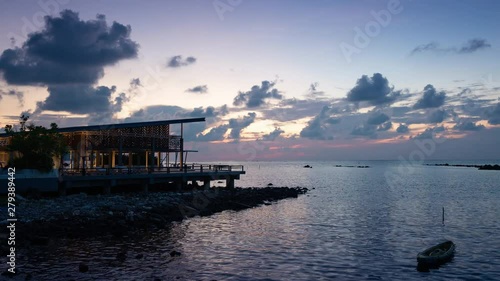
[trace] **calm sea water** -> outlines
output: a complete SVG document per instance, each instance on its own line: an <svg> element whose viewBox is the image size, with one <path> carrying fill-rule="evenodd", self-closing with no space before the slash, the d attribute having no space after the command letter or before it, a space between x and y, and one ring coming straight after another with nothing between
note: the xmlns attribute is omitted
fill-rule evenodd
<svg viewBox="0 0 500 281"><path fill-rule="evenodd" d="M169 229L128 238L122 241L98 239L64 240L45 251L30 253L27 263L23 265L27 271L35 272L33 280L153 280L158 277L162 280L332 280L500 280L500 171L480 171L473 168L416 166L406 167L397 162L372 161L368 162L259 162L244 163L247 173L236 185L241 186L264 186L271 182L276 186L301 186L315 189L297 199L288 199L269 205L237 212L227 211L208 217L197 217L175 224ZM416 271L416 256L418 252L445 239L452 239L457 246L455 258L440 268L424 272ZM89 273L78 273L78 264L82 261L88 262L90 269ZM116 252L126 251L128 258L124 263L116 262ZM341 167L334 165L370 165L366 169ZM168 253L174 249L182 253L181 257L171 258ZM442 211L445 207L445 225L442 224ZM136 254L144 254L143 259L135 259ZM312 169L302 168L306 164L313 165Z"/></svg>

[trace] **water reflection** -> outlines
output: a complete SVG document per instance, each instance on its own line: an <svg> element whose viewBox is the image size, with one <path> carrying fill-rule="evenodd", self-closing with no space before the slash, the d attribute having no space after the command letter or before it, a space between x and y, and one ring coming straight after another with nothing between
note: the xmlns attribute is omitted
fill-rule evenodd
<svg viewBox="0 0 500 281"><path fill-rule="evenodd" d="M182 252L182 244L178 241L184 238L187 228L178 224L174 224L170 227L152 232L140 232L119 239L102 236L84 239L61 239L46 247L36 249L36 252L24 253L27 262L21 266L23 272L31 272L35 280L137 280L163 276L163 269L176 259L169 255L174 249ZM78 272L78 265L83 262L89 266L89 270L86 274ZM53 279L56 275L60 279Z"/></svg>
<svg viewBox="0 0 500 281"><path fill-rule="evenodd" d="M390 187L385 180L384 172L396 168L385 163L360 163L373 167L368 169L334 168L335 163L310 163L314 169L302 169L304 163L257 163L246 165L248 172L239 184L245 186L267 185L270 181L275 185L315 187L309 194L270 205L238 212L228 211L208 217L189 219L164 230L128 237L122 240L90 239L62 241L41 252L31 253L25 270L35 270L39 281L60 274L68 279L83 280L179 280L322 280L336 278L342 280L420 280L423 276L436 280L461 279L500 279L500 254L494 246L500 245L499 226L500 173L470 169L425 166L414 170L411 174L403 175L403 185ZM416 253L444 239L453 240L457 246L454 260L438 269L422 272L416 269ZM90 269L88 274L78 273L77 268L80 261L88 262ZM117 252L126 252L127 258L123 263L116 260ZM179 257L173 258L168 254L174 248L183 254ZM446 208L445 226L441 222L441 207ZM134 259L139 252L145 256L141 259Z"/></svg>

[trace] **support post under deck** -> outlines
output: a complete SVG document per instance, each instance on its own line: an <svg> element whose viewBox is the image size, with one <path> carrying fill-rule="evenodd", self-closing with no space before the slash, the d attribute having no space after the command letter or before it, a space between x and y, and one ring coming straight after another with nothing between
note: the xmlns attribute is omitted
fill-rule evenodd
<svg viewBox="0 0 500 281"><path fill-rule="evenodd" d="M227 177L226 175L226 187L231 189L235 187L234 182L234 177L228 175Z"/></svg>
<svg viewBox="0 0 500 281"><path fill-rule="evenodd" d="M210 188L210 180L206 179L205 181L204 179L204 190L209 190Z"/></svg>

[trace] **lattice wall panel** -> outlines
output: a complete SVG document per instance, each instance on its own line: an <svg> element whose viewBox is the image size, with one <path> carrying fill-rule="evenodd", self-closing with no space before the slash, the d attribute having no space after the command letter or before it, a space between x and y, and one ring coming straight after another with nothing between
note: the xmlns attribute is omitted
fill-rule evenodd
<svg viewBox="0 0 500 281"><path fill-rule="evenodd" d="M68 143L72 149L76 150L83 145L87 151L89 149L98 150L106 150L113 149L117 150L121 147L123 151L130 150L153 150L153 145L155 151L176 151L180 150L180 136L169 136L169 125L159 125L157 126L147 126L132 128L122 128L118 129L112 128L103 128L102 130L96 131L69 133L64 134Z"/></svg>

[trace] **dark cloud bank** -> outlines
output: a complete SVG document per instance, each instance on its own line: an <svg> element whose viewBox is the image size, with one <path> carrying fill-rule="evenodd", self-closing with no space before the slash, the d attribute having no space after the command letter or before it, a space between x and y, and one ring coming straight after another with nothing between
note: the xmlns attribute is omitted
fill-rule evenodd
<svg viewBox="0 0 500 281"><path fill-rule="evenodd" d="M77 13L66 9L58 17L46 16L44 28L40 31L29 34L27 39L20 48L7 49L0 55L0 69L4 78L9 84L47 86L49 94L46 100L37 104L37 111L49 110L58 111L66 111L79 114L97 113L102 116L109 116L121 110L122 104L128 100L126 94L122 93L113 98L116 87L94 86L104 74L104 67L116 64L121 60L137 57L139 45L130 39L131 27L115 22L108 24L104 15L98 15L95 20L82 21Z"/></svg>

